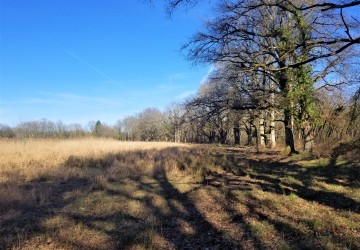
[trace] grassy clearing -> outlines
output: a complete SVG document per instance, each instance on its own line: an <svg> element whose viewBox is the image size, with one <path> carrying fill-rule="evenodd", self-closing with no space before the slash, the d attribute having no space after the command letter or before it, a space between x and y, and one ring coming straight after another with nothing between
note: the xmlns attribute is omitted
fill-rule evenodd
<svg viewBox="0 0 360 250"><path fill-rule="evenodd" d="M267 151L257 154L247 149L165 143L127 143L109 140L88 139L84 140L50 140L0 141L0 248L10 249L201 249L360 249L360 165L340 160L306 160L299 156L284 158L276 151Z"/></svg>

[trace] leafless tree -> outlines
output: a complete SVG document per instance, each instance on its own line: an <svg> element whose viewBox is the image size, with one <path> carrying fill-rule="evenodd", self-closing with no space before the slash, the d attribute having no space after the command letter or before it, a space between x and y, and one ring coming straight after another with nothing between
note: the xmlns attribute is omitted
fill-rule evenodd
<svg viewBox="0 0 360 250"><path fill-rule="evenodd" d="M345 1L299 0L295 1L287 0L241 0L235 1L215 0L208 3L218 6L214 18L206 24L206 29L202 32L198 32L183 48L187 53L189 60L195 63L210 63L214 65L222 65L221 70L217 77L222 79L223 88L218 88L219 94L214 94L209 98L200 97L192 100L192 105L206 107L207 113L197 111L196 115L216 115L228 109L245 110L258 110L260 124L264 124L263 117L270 112L272 119L272 136L272 144L275 144L274 129L275 111L281 109L283 113L282 119L285 126L285 137L286 145L290 147L291 152L295 152L293 133L295 125L301 129L305 149L311 149L313 142L315 114L314 109L316 89L332 89L342 85L357 82L352 75L348 73L353 65L359 64L358 44L360 43L360 26L359 17L347 11L355 6L360 6L360 1L349 0ZM167 10L170 15L178 8L183 7L189 8L197 4L201 0L164 0ZM260 134L264 134L264 127L259 126ZM237 89L238 93L231 95L233 89ZM230 85L227 83L235 81L239 83ZM224 88L229 90L225 95Z"/></svg>
<svg viewBox="0 0 360 250"><path fill-rule="evenodd" d="M220 4L216 18L212 21L208 22L206 31L197 33L183 48L188 51L188 59L197 63L225 63L242 72L256 72L269 79L273 84L273 91L278 91L282 93L283 105L283 120L285 125L286 141L292 152L296 151L293 142L293 121L295 114L302 120L304 141L312 141L311 113L307 110L312 98L308 93L313 87L313 85L306 86L307 82L323 79L325 85L330 84L326 82L325 76L333 73L338 65L349 59L349 56L354 55L348 48L360 43L359 22L356 18L346 15L346 9L359 5L359 1L346 1L338 3L304 0L295 1L285 0L242 0L240 1L212 1ZM182 5L190 6L199 2L190 0L167 0L167 7L170 12ZM308 88L296 99L292 93L299 90ZM310 79L303 79L303 75L310 75Z"/></svg>

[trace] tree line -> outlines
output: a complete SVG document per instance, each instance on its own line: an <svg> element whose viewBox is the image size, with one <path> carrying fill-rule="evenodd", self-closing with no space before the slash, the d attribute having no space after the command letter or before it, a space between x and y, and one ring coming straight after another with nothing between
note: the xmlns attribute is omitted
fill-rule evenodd
<svg viewBox="0 0 360 250"><path fill-rule="evenodd" d="M46 119L23 122L14 127L0 124L0 137L13 138L75 138L91 136L113 138L126 141L164 141L198 143L217 143L221 144L264 147L284 146L285 134L284 124L282 120L282 113L277 110L258 108L250 98L246 100L247 104L245 109L236 102L240 99L236 95L242 92L237 89L236 82L227 81L228 86L224 88L223 79L219 79L211 75L206 82L204 82L195 95L180 103L171 104L163 112L156 108L147 108L137 114L125 117L117 121L113 126L97 121L91 121L85 126L76 123L66 124L61 121L53 122ZM350 96L345 92L340 90L329 92L323 89L316 91L315 100L317 107L319 120L313 126L314 142L323 150L329 150L340 143L360 139L360 88ZM303 141L301 127L294 122L293 125L297 141ZM243 97L243 103L247 98Z"/></svg>
<svg viewBox="0 0 360 250"><path fill-rule="evenodd" d="M269 124L270 144L275 145L276 120L282 122L285 146L292 152L296 152L293 137L298 136L302 139L304 150L313 150L315 137L325 119L321 109L323 90L333 92L345 85L360 84L359 64L360 22L356 10L351 11L353 7L360 6L360 1L325 2L321 0L237 0L231 1L220 0L208 2L215 7L213 18L206 23L202 31L197 32L182 48L190 62L212 64L215 68L210 84L215 91L203 95L188 104L196 110L202 106L202 112L194 115L217 121L215 126L223 126L219 119L227 113L238 111L247 113L249 124L254 123L255 117L261 125L248 125L262 135L258 139L262 145L266 143L266 124ZM200 0L165 0L169 15L182 6L190 7L197 4Z"/></svg>
<svg viewBox="0 0 360 250"><path fill-rule="evenodd" d="M0 124L0 138L76 138L90 136L109 137L118 138L118 129L117 125L112 126L105 124L103 124L99 121L90 121L86 127L78 123L66 124L60 120L56 122L44 118L40 120L26 121L20 122L17 126L11 127L5 124Z"/></svg>

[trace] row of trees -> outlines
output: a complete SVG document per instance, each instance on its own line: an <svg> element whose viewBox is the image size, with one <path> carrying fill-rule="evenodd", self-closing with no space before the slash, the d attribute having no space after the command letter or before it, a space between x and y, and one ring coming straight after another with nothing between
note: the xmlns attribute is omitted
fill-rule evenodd
<svg viewBox="0 0 360 250"><path fill-rule="evenodd" d="M159 110L155 108L148 108L136 115L129 116L120 121L121 133L121 139L132 141L136 140L147 141L153 141L168 140L168 136L167 125L164 114Z"/></svg>
<svg viewBox="0 0 360 250"><path fill-rule="evenodd" d="M283 145L285 137L284 125L281 111L273 109L262 109L257 107L257 103L246 95L241 98L237 95L242 92L237 87L236 81L225 81L228 85L225 89L223 79L214 77L210 77L200 88L196 95L181 103L171 105L163 112L155 108L148 108L137 114L126 117L112 126L96 121L90 121L86 128L77 123L67 125L60 121L54 122L44 119L37 121L22 122L13 128L5 125L0 125L0 137L39 138L69 138L89 136L108 137L130 141L162 141L208 143L218 143L236 145L251 145L273 147L278 144ZM316 143L324 148L334 146L341 142L351 141L355 138L360 138L360 88L349 98L343 91L331 92L321 89L316 91L315 102L318 108L318 122L312 127ZM293 124L296 138L302 139L302 131L295 122ZM243 101L240 106L239 100ZM274 98L269 101L274 102Z"/></svg>
<svg viewBox="0 0 360 250"><path fill-rule="evenodd" d="M273 147L279 144L283 146L286 140L286 130L283 119L284 115L281 109L268 108L259 105L259 100L253 99L246 95L242 97L236 96L241 93L236 82L227 81L228 86L224 89L225 84L217 79L210 78L199 90L197 95L186 101L182 107L184 115L180 128L180 135L194 135L186 140L198 142L212 142ZM295 140L301 144L305 150L312 150L315 143L322 147L331 147L343 142L360 139L360 87L355 93L338 90L330 92L321 88L314 91L314 108L316 112L316 120L311 124L311 131L307 130L310 126L295 116L291 121L291 130L294 134ZM263 100L272 103L279 101L271 93L269 99ZM303 136L306 131L311 134L311 141L306 141L310 136ZM263 95L260 90L259 96Z"/></svg>
<svg viewBox="0 0 360 250"><path fill-rule="evenodd" d="M256 117L261 125L255 127L263 135L266 129L264 124L269 124L271 144L275 145L275 122L280 120L283 124L285 144L291 152L295 152L294 137L299 131L305 150L312 150L314 143L314 137L323 122L319 108L322 89L334 90L342 85L360 83L360 78L358 70L359 58L358 44L360 43L360 22L355 13L348 12L352 7L360 5L360 1L348 1L326 2L319 0L245 0L231 1L220 0L211 2L216 4L217 11L213 20L208 21L203 31L196 33L183 48L189 60L196 63L211 63L216 69L210 81L214 91L207 94L200 93L199 97L191 101L188 105L198 112L195 116L215 120L218 125L221 119L234 111L246 112L251 124ZM181 5L197 4L198 0L167 0L167 6L170 14ZM258 139L263 144L266 137L262 136Z"/></svg>
<svg viewBox="0 0 360 250"><path fill-rule="evenodd" d="M42 120L28 121L20 122L17 126L13 127L4 124L0 124L0 138L57 138L73 138L89 136L109 137L118 138L120 134L119 132L119 128L117 125L111 126L103 124L99 121L90 121L86 127L82 126L83 125L77 123L67 124L61 121L54 122L46 119L40 119Z"/></svg>

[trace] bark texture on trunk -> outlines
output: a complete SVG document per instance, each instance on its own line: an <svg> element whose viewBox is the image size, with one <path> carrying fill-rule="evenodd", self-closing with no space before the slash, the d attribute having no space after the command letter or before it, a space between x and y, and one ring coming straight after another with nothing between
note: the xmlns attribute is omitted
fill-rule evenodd
<svg viewBox="0 0 360 250"><path fill-rule="evenodd" d="M304 147L304 151L306 151L310 152L313 150L314 142L314 136L312 127L310 122L309 121L305 121L303 124L303 130L302 128Z"/></svg>
<svg viewBox="0 0 360 250"><path fill-rule="evenodd" d="M239 127L234 127L234 144L236 145L240 145L240 131Z"/></svg>
<svg viewBox="0 0 360 250"><path fill-rule="evenodd" d="M252 126L253 125L249 124L249 127L246 128L247 136L247 143L250 147L252 144L252 134L253 136Z"/></svg>
<svg viewBox="0 0 360 250"><path fill-rule="evenodd" d="M284 114L285 135L285 141L286 147L289 147L290 149L290 153L296 153L294 142L293 132L292 130L292 126L291 122L292 118L291 114L289 110L285 109Z"/></svg>
<svg viewBox="0 0 360 250"><path fill-rule="evenodd" d="M260 141L260 145L261 147L265 147L266 143L265 128L265 122L263 116L263 114L260 115L259 123Z"/></svg>
<svg viewBox="0 0 360 250"><path fill-rule="evenodd" d="M273 109L271 112L270 130L270 147L273 148L276 146L276 142L275 125L275 112Z"/></svg>
<svg viewBox="0 0 360 250"><path fill-rule="evenodd" d="M222 128L219 132L220 138L220 142L221 144L225 144L227 139L227 131L223 130Z"/></svg>

